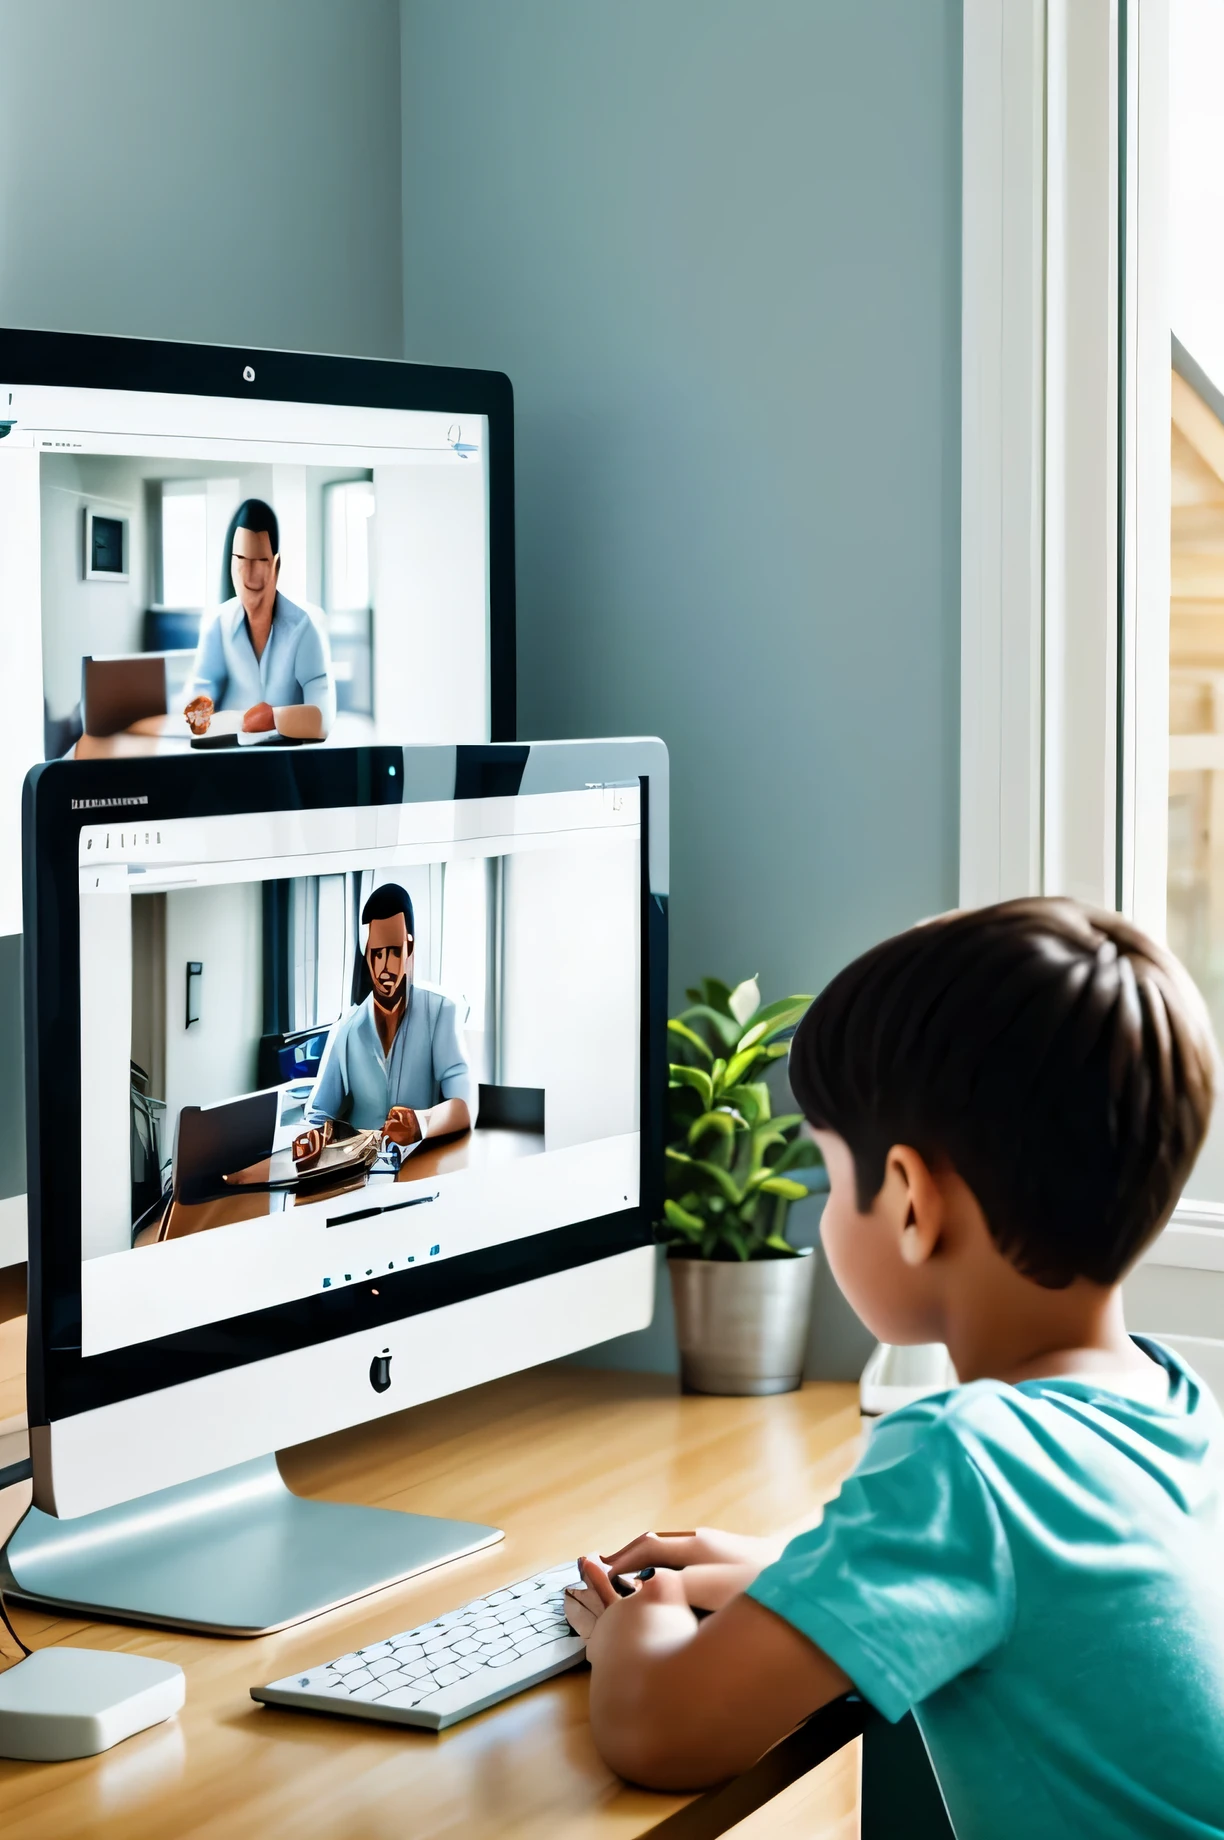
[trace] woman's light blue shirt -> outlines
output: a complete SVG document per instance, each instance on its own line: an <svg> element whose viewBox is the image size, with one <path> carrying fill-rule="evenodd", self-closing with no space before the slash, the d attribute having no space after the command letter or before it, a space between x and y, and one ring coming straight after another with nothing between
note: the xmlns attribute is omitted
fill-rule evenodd
<svg viewBox="0 0 1224 1840"><path fill-rule="evenodd" d="M1136 1337L1169 1376L1167 1400L1145 1404L1081 1377L1032 1380L1014 1386L982 1379L880 1419L855 1470L814 1531L795 1539L748 1593L823 1648L888 1720L914 1710L959 1840L1219 1840L1224 1834L1224 1420L1211 1395L1171 1351Z"/></svg>
<svg viewBox="0 0 1224 1840"><path fill-rule="evenodd" d="M216 709L245 710L263 701L273 706L310 704L320 708L325 732L331 728L335 717L335 690L327 639L312 615L305 609L277 593L270 635L261 657L256 659L242 602L238 596L222 604L208 620L199 637L187 699L203 694L210 696Z"/></svg>

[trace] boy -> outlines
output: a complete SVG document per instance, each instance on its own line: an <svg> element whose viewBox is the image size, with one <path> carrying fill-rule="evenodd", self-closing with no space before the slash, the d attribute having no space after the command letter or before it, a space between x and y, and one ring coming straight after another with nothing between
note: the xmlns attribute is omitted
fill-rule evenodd
<svg viewBox="0 0 1224 1840"><path fill-rule="evenodd" d="M592 1730L605 1759L623 1774L658 1787L698 1787L742 1769L804 1717L853 1686L889 1720L915 1711L959 1840L1224 1836L1224 1419L1202 1386L1171 1352L1126 1335L1119 1280L1168 1219L1208 1129L1216 1056L1204 1004L1180 965L1123 919L1062 901L1032 899L946 916L882 944L840 973L803 1018L790 1053L790 1081L827 1161L831 1185L821 1235L836 1281L872 1332L888 1343L946 1342L962 1385L884 1418L823 1522L784 1550L723 1534L647 1535L605 1560L613 1573L658 1567L630 1597L618 1597L602 1564L588 1559L570 1618L590 1632Z"/></svg>

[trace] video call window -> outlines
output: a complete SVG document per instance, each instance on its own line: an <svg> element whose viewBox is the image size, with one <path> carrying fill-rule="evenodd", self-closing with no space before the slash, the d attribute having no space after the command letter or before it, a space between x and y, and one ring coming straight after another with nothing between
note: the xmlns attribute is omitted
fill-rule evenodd
<svg viewBox="0 0 1224 1840"><path fill-rule="evenodd" d="M489 738L491 717L488 426L483 416L34 386L6 391L14 421L0 448L0 595L15 639L6 652L6 722L0 737L0 859L19 861L21 785L39 759L131 758L217 747L479 742ZM20 887L16 878L0 879L0 934L20 932Z"/></svg>
<svg viewBox="0 0 1224 1840"><path fill-rule="evenodd" d="M638 1189L640 826L637 788L391 809L401 840L375 853L341 847L345 823L331 814L202 821L143 856L138 834L99 825L81 834L82 1063L91 1070L82 1149L94 1175L82 1219L84 1341L93 1352L567 1224L576 1192L590 1217L636 1204ZM274 864L253 839L280 821Z"/></svg>
<svg viewBox="0 0 1224 1840"><path fill-rule="evenodd" d="M44 741L46 757L104 758L135 737L189 741L193 736L184 710L194 697L209 695L215 717L199 732L220 734L225 713L242 716L259 701L276 707L313 700L321 711L318 738L355 746L371 740L375 725L375 607L395 606L396 584L379 580L378 495L372 468L247 466L123 456L43 456L40 476L44 658ZM271 647L277 651L292 619L305 635L284 659L247 657L247 612L260 598L273 600ZM259 576L240 566L248 542L235 536L244 508L270 564ZM389 722L393 714L388 697L378 711ZM395 637L387 631L388 666ZM90 566L78 566L84 548Z"/></svg>

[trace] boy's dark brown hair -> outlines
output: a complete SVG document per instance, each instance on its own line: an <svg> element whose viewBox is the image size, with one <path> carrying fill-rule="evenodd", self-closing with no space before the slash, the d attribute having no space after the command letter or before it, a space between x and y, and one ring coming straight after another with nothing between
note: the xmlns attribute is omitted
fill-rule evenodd
<svg viewBox="0 0 1224 1840"><path fill-rule="evenodd" d="M1046 1287L1062 1288L1080 1276L1106 1286L1117 1281L1168 1220L1208 1130L1217 1056L1205 1005L1191 979L1174 957L1117 914L1094 911L1068 899L1030 898L942 916L877 945L842 971L814 1002L796 1031L790 1054L790 1084L810 1124L840 1134L853 1153L860 1210L868 1211L884 1180L887 1152L898 1143L916 1148L933 1168L952 1166L975 1194L997 1247L1021 1272Z"/></svg>

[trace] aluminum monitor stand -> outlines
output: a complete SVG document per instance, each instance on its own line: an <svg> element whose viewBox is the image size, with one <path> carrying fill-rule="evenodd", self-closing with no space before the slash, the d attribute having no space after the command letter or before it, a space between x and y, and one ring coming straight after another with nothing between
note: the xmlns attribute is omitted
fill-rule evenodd
<svg viewBox="0 0 1224 1840"><path fill-rule="evenodd" d="M77 1519L60 1520L31 1508L4 1548L1 1576L12 1600L24 1605L245 1638L275 1631L502 1540L503 1532L490 1526L299 1497L288 1489L271 1454Z"/></svg>

